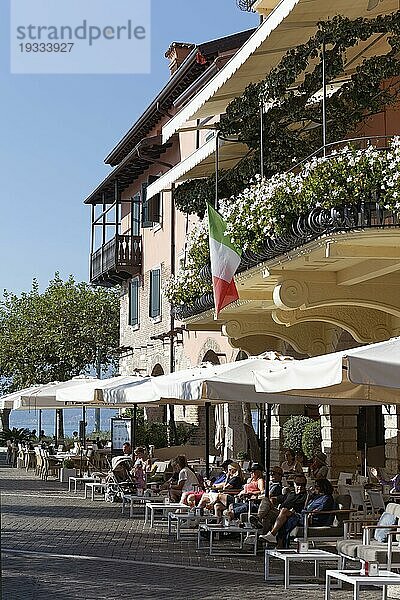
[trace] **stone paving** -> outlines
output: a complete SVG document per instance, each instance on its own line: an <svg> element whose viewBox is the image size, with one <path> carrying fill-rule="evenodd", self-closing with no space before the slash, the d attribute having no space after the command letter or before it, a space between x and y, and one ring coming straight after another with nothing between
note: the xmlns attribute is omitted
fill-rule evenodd
<svg viewBox="0 0 400 600"><path fill-rule="evenodd" d="M282 584L266 585L263 579L263 556L227 557L209 557L205 551L196 549L195 536L187 536L179 542L167 536L166 526L158 523L153 530L143 524L143 516L139 513L130 519L127 511L122 515L121 505L83 499L82 490L78 494L68 493L66 485L52 480L45 482L34 476L33 472L1 466L2 568L2 600L9 600L95 600L185 600L192 598L211 600L222 596L225 600L278 598L294 600L300 596L306 600L316 600L323 597L323 587L285 591ZM332 591L332 600L343 600L351 595L349 591ZM380 592L365 591L362 596L367 600L380 597ZM298 566L297 573L311 573L311 566L302 564ZM282 565L274 563L275 573L282 575Z"/></svg>

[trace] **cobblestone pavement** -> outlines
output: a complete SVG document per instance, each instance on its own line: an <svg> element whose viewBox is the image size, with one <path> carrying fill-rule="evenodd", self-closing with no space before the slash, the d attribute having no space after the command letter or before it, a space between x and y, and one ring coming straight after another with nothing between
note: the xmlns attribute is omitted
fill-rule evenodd
<svg viewBox="0 0 400 600"><path fill-rule="evenodd" d="M180 543L168 537L165 525L156 525L153 530L143 524L142 514L130 519L127 514L121 515L121 505L83 499L83 493L68 493L66 485L52 480L44 482L25 470L1 467L0 471L1 483L2 547L2 600L103 600L185 600L192 598L215 600L216 594L227 600L261 600L269 597L296 600L300 596L305 600L316 600L323 597L323 587L285 591L282 584L266 585L263 580L263 555L239 557L209 557L205 551L196 549L195 536L186 536ZM343 600L351 595L349 591L332 591L332 600ZM297 569L297 574L311 574L311 566L302 564ZM379 592L365 591L362 596L367 600L380 597ZM282 576L282 564L274 564L275 574Z"/></svg>

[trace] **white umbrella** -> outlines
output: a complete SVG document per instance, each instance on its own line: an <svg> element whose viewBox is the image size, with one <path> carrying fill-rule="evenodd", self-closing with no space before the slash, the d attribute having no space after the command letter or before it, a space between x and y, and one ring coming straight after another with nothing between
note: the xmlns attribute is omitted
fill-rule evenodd
<svg viewBox="0 0 400 600"><path fill-rule="evenodd" d="M152 378L148 377L132 376L117 376L115 377L87 382L73 388L60 389L56 395L58 402L83 402L89 404L98 404L103 406L109 404L115 406L125 406L131 404L155 403L161 399L157 396L151 384Z"/></svg>
<svg viewBox="0 0 400 600"><path fill-rule="evenodd" d="M280 357L271 352L266 354L240 361L217 365L206 364L201 366L176 372L171 374L154 378L152 383L160 397L173 399L183 402L198 404L206 401L215 403L226 402L260 402L259 396L255 391L253 377L254 370L271 371L282 371L286 362L292 363L293 359L286 357Z"/></svg>
<svg viewBox="0 0 400 600"><path fill-rule="evenodd" d="M47 384L40 385L25 389L15 393L15 397L13 407L14 410L21 410L32 409L36 410L43 409L54 409L71 408L71 406L65 403L61 403L56 400L56 393L62 389L69 389L81 385L83 381L91 381L96 380L96 378L85 376L78 376L63 382L54 382Z"/></svg>
<svg viewBox="0 0 400 600"><path fill-rule="evenodd" d="M394 388L400 388L400 337L389 339L389 340L355 349L346 352L349 371L349 379L354 383L366 384Z"/></svg>
<svg viewBox="0 0 400 600"><path fill-rule="evenodd" d="M271 395L285 398L285 403L291 404L290 398L295 402L297 397L307 398L306 403L312 398L314 403L323 404L400 404L400 382L399 378L400 360L400 338L396 338L389 341L340 352L297 361L285 365L285 371L278 376L272 372L253 371L256 392L260 394L261 401Z"/></svg>
<svg viewBox="0 0 400 600"><path fill-rule="evenodd" d="M32 393L40 387L39 385L35 385L16 392L13 392L0 397L0 410L7 409L14 409L14 401L18 400L22 393Z"/></svg>

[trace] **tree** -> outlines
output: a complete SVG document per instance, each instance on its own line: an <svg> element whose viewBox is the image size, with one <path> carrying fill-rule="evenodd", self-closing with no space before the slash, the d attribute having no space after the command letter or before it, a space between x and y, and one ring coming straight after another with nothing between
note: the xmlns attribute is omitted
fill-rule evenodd
<svg viewBox="0 0 400 600"><path fill-rule="evenodd" d="M0 306L0 389L2 393L14 391L34 384L68 380L72 377L88 371L92 368L100 351L103 368L107 368L114 363L117 349L119 345L119 289L94 288L83 282L76 283L72 275L64 282L57 272L45 291L41 293L37 281L33 280L32 289L19 295L5 291ZM2 420L3 428L9 428L9 411L2 411Z"/></svg>

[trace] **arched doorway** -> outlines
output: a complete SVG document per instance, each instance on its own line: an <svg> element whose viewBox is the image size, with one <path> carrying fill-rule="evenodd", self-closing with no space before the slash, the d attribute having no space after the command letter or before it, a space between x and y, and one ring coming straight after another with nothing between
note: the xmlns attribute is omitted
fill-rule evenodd
<svg viewBox="0 0 400 600"><path fill-rule="evenodd" d="M220 364L220 359L216 352L212 350L208 350L204 356L202 362L208 362L214 365L216 365Z"/></svg>
<svg viewBox="0 0 400 600"><path fill-rule="evenodd" d="M156 377L159 376L164 375L164 370L162 366L158 363L153 367L151 374L152 377Z"/></svg>

